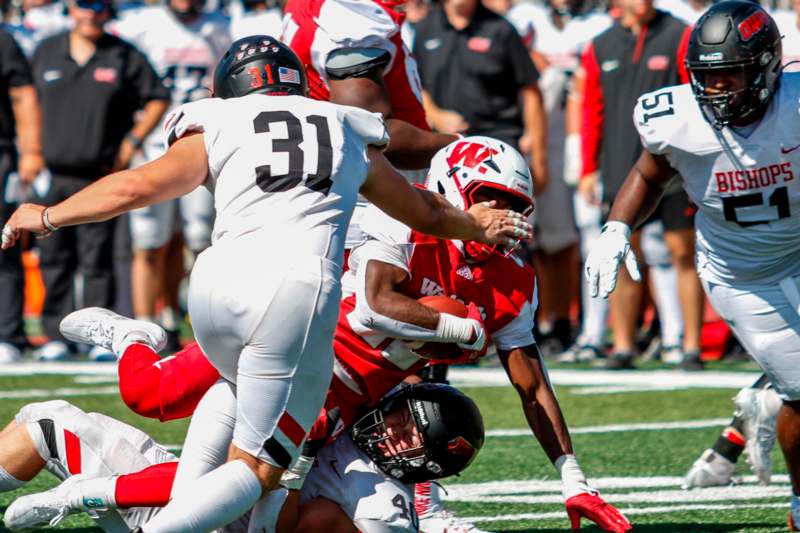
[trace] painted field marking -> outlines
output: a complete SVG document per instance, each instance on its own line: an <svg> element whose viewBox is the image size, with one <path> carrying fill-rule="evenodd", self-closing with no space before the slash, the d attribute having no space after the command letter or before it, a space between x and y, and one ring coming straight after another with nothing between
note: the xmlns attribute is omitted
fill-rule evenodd
<svg viewBox="0 0 800 533"><path fill-rule="evenodd" d="M562 487L560 480L507 480L476 483L445 484L448 494L448 500L451 496L461 498L473 497L478 498L494 495L511 495L560 492ZM642 489L680 487L685 478L674 476L662 476L632 477L608 477L590 478L590 483L599 490ZM790 482L787 474L777 474L772 476L773 484L781 484L785 485ZM757 483L757 478L752 475L742 477L743 486L751 485ZM688 492L702 491L707 489L696 489Z"/></svg>
<svg viewBox="0 0 800 533"><path fill-rule="evenodd" d="M574 435L581 434L607 433L616 432L641 431L657 431L677 429L699 429L713 427L724 426L730 422L730 418L716 418L712 419L667 422L653 422L622 424L616 424L592 426L576 427L570 428L570 434ZM511 437L528 436L532 434L530 428L523 428L519 429L506 429L490 430L486 432L486 436L497 437Z"/></svg>
<svg viewBox="0 0 800 533"><path fill-rule="evenodd" d="M16 399L39 398L57 398L81 396L104 395L114 395L119 394L119 390L117 386L109 386L107 387L66 388L44 389L1 390L0 391L0 399Z"/></svg>
<svg viewBox="0 0 800 533"><path fill-rule="evenodd" d="M742 504L729 505L723 504L698 504L674 505L619 509L627 516L668 513L687 511L725 510L754 509L778 509L782 508L788 510L788 502L784 503ZM475 523L488 522L502 522L524 520L534 520L568 518L564 511L553 511L555 512L508 514L493 516L477 516L461 517L466 521Z"/></svg>

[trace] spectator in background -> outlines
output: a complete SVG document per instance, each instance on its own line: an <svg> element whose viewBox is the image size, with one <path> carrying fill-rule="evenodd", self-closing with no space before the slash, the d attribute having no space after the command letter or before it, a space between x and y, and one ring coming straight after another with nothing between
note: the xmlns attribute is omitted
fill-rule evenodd
<svg viewBox="0 0 800 533"><path fill-rule="evenodd" d="M182 198L135 210L130 213L130 225L133 247L132 286L135 318L160 323L168 332L167 352L180 349L178 334L180 315L178 300L178 287L184 275L181 227L183 240L195 255L209 246L213 220L213 198L205 188L199 188ZM171 93L171 109L185 103L209 97L214 67L231 44L229 21L218 12L202 12L203 0L169 0L166 5L147 6L131 11L110 24L110 31L136 45L152 62L158 74ZM145 138L136 138L135 143L142 147L133 164L139 165L161 156L167 150L163 125ZM160 298L163 304L161 315L157 315L157 303Z"/></svg>
<svg viewBox="0 0 800 533"><path fill-rule="evenodd" d="M429 122L439 132L490 136L518 147L523 154L530 157L535 183L536 194L543 192L549 176L546 143L546 123L541 94L537 84L538 74L522 41L512 25L500 16L488 10L477 0L444 0L441 5L433 8L427 18L417 23L414 47L423 87L423 101Z"/></svg>
<svg viewBox="0 0 800 533"><path fill-rule="evenodd" d="M50 185L38 193L37 201L47 205L58 203L104 174L127 167L143 138L156 126L167 108L169 95L145 56L131 45L105 32L103 27L113 14L110 0L77 0L68 7L74 29L43 40L34 54L32 62L34 81L42 107L42 141L45 164L52 175ZM58 330L59 321L78 306L111 306L114 297L112 253L115 220L76 227L54 233L51 237L37 241L40 249L40 266L46 292L42 318L44 333L50 339L38 352L42 360L65 359L71 351ZM99 359L104 355L96 349L89 355ZM137 122L133 117L141 109Z"/></svg>
<svg viewBox="0 0 800 533"><path fill-rule="evenodd" d="M800 71L800 0L791 0L792 9L783 9L775 11L772 15L783 37L782 41L783 53L783 63L785 72L795 72Z"/></svg>
<svg viewBox="0 0 800 533"><path fill-rule="evenodd" d="M664 87L688 81L684 63L690 28L669 14L655 9L652 0L622 0L622 17L608 30L594 39L583 55L582 62L585 78L582 114L582 177L578 185L579 191L588 203L602 203L606 213L625 177L642 150L631 116L639 95ZM694 261L693 209L684 191L676 183L662 200L650 221L659 220L663 223L665 240L677 272L677 286L683 323L683 366L690 369L700 369L700 332L702 323L703 295ZM620 273L617 289L610 301L614 340L614 350L606 368L621 369L633 367L636 328L643 291L641 284L634 282L626 272ZM639 254L639 231L632 238L633 245ZM676 287L665 287L662 282L659 290L674 294ZM602 198L597 197L602 182Z"/></svg>
<svg viewBox="0 0 800 533"><path fill-rule="evenodd" d="M64 3L58 0L23 0L21 16L12 18L9 25L9 30L15 38L27 57L31 56L36 47L45 38L70 28L71 22L64 9Z"/></svg>
<svg viewBox="0 0 800 533"><path fill-rule="evenodd" d="M572 339L570 307L577 294L580 265L578 261L578 237L572 205L577 176L573 169L577 161L564 162L566 157L579 160L579 128L574 117L569 125L566 115L568 93L573 75L578 69L582 50L589 41L611 25L611 17L594 9L590 0L552 0L544 7L521 1L512 7L510 0L485 0L486 5L506 15L523 38L540 73L539 86L543 95L548 127L548 156L551 179L546 189L537 195L537 207L535 213L534 262L540 281L538 321L540 334L539 345L545 355L561 354L570 346ZM598 354L591 345L582 342L568 356L574 358L593 358ZM580 345L590 352L586 354L580 353ZM567 134L571 134L569 148L566 144ZM564 154L567 147L571 150L569 155Z"/></svg>
<svg viewBox="0 0 800 533"><path fill-rule="evenodd" d="M431 7L431 0L406 0L405 9L406 18L401 28L402 39L405 45L412 50L416 32L416 25L427 17Z"/></svg>
<svg viewBox="0 0 800 533"><path fill-rule="evenodd" d="M38 102L29 67L21 50L9 33L0 29L0 182L0 208L2 219L7 220L15 210L23 189L32 183L43 166L40 139L40 114ZM0 250L0 364L13 362L21 359L21 351L27 344L23 329L23 297L24 279L20 250ZM18 182L8 183L16 170ZM19 150L19 160L15 146L15 136Z"/></svg>
<svg viewBox="0 0 800 533"><path fill-rule="evenodd" d="M660 10L665 11L688 25L693 26L697 21L713 3L713 0L657 0L656 7Z"/></svg>
<svg viewBox="0 0 800 533"><path fill-rule="evenodd" d="M230 27L231 39L237 40L250 35L267 35L279 38L282 32L282 23L283 13L281 0L241 0L232 2L228 9L231 20Z"/></svg>

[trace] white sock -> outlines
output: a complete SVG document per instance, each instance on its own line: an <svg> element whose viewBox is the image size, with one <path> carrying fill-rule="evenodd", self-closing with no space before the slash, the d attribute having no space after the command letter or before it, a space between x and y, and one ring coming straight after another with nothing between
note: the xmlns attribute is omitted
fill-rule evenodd
<svg viewBox="0 0 800 533"><path fill-rule="evenodd" d="M167 506L141 528L144 533L204 533L222 527L238 518L251 508L261 496L262 489L258 477L243 461L235 460L218 468L196 480L191 490L176 494Z"/></svg>
<svg viewBox="0 0 800 533"><path fill-rule="evenodd" d="M681 346L683 331L683 320L678 291L676 270L671 264L654 266L650 268L654 299L658 310L661 326L662 346Z"/></svg>
<svg viewBox="0 0 800 533"><path fill-rule="evenodd" d="M256 502L251 513L248 528L248 533L275 533L279 516L288 495L288 491L285 487L280 487L272 491Z"/></svg>
<svg viewBox="0 0 800 533"><path fill-rule="evenodd" d="M6 471L1 465L0 468L0 492L5 492L15 490L21 487L26 484L26 481L22 481L17 479Z"/></svg>

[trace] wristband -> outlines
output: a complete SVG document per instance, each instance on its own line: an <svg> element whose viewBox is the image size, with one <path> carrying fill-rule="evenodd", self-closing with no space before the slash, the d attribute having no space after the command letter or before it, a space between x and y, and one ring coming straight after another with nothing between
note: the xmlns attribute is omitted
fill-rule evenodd
<svg viewBox="0 0 800 533"><path fill-rule="evenodd" d="M302 455L300 455L295 463L283 473L280 481L280 485L290 490L300 490L308 473L314 464L314 457L309 457Z"/></svg>
<svg viewBox="0 0 800 533"><path fill-rule="evenodd" d="M45 208L42 212L42 222L45 228L50 232L56 232L59 228L51 223L49 219L49 208Z"/></svg>
<svg viewBox="0 0 800 533"><path fill-rule="evenodd" d="M436 330L436 336L439 342L469 343L475 333L474 324L474 319L459 318L457 316L445 313L440 313L439 321Z"/></svg>
<svg viewBox="0 0 800 533"><path fill-rule="evenodd" d="M125 135L125 139L137 150L141 148L143 144L143 138L140 137L131 132Z"/></svg>
<svg viewBox="0 0 800 533"><path fill-rule="evenodd" d="M626 239L630 239L631 229L627 224L619 221L609 221L602 227L602 232L613 232L622 233Z"/></svg>
<svg viewBox="0 0 800 533"><path fill-rule="evenodd" d="M561 456L555 461L554 465L561 478L562 484L562 494L566 500L581 493L588 492L597 494L597 492L589 486L574 454L566 454Z"/></svg>

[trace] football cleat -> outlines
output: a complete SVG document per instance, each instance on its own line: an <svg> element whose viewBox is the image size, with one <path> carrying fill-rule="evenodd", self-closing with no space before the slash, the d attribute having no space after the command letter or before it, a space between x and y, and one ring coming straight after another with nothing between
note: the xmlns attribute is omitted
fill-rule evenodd
<svg viewBox="0 0 800 533"><path fill-rule="evenodd" d="M441 509L424 517L420 517L419 524L419 529L420 533L487 533L469 522L462 520L445 509Z"/></svg>
<svg viewBox="0 0 800 533"><path fill-rule="evenodd" d="M0 364L9 364L19 362L22 358L22 354L20 349L12 344L3 342L0 342Z"/></svg>
<svg viewBox="0 0 800 533"><path fill-rule="evenodd" d="M737 414L743 421L743 433L746 441L744 450L747 456L747 462L762 484L766 485L770 482L772 470L771 452L774 446L776 437L775 428L777 413L775 406L781 406L780 401L772 397L777 394L771 389L765 389L743 388L734 398Z"/></svg>
<svg viewBox="0 0 800 533"><path fill-rule="evenodd" d="M686 475L682 486L683 490L701 487L720 486L726 486L738 481L733 475L735 468L735 464L709 448L704 451L701 455L694 463Z"/></svg>
<svg viewBox="0 0 800 533"><path fill-rule="evenodd" d="M601 349L596 346L588 345L578 345L576 344L571 347L557 356L557 361L561 363L565 363L588 362L601 359L604 357Z"/></svg>
<svg viewBox="0 0 800 533"><path fill-rule="evenodd" d="M164 329L157 325L149 322L130 319L103 308L91 307L75 311L66 316L61 322L59 328L64 337L74 342L87 343L109 350L118 356L122 355L121 350L134 341L148 345L157 352L163 349L167 341L167 337Z"/></svg>
<svg viewBox="0 0 800 533"><path fill-rule="evenodd" d="M71 354L70 348L63 341L55 340L51 340L36 350L36 358L41 361L51 362L54 361L62 361L70 358Z"/></svg>
<svg viewBox="0 0 800 533"><path fill-rule="evenodd" d="M77 475L69 478L55 488L43 492L25 495L17 499L6 509L3 519L6 526L12 531L24 531L32 529L38 529L44 526L54 527L70 514L82 511L96 511L105 509L93 508L84 508L77 500L73 486L82 480L83 476Z"/></svg>

